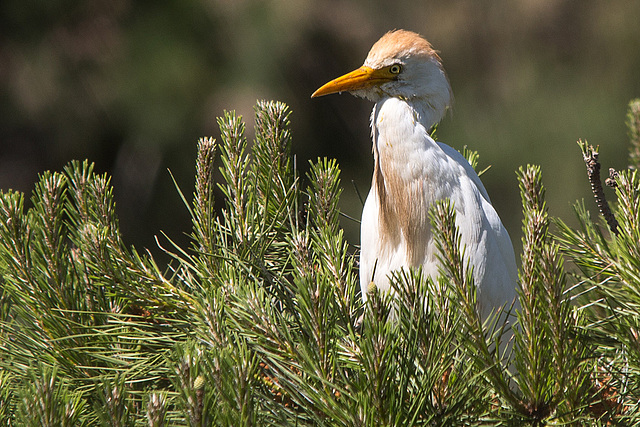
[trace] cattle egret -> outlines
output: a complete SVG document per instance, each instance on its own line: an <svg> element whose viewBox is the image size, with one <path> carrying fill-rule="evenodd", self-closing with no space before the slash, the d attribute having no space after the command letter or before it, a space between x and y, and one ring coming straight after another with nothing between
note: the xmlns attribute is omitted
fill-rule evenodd
<svg viewBox="0 0 640 427"><path fill-rule="evenodd" d="M432 139L429 130L442 119L452 100L452 91L438 54L427 40L412 31L398 30L389 32L374 44L361 67L326 84L313 93L312 98L345 91L375 102L371 117L374 163L372 185L363 209L361 226L360 282L364 301L370 282L382 291L390 289L388 274L403 267L423 267L423 271L435 278L438 274L437 254L428 213L434 202L448 198L452 201L456 212L456 222L471 265L476 286L480 314L485 318L491 311L512 303L516 296L517 271L514 252L510 237L491 203L487 192L475 171L459 152L447 145Z"/></svg>

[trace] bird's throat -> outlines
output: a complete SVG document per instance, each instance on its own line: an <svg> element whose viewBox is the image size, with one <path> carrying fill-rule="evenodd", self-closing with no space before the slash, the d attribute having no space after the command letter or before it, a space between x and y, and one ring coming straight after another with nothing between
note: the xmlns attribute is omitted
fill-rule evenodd
<svg viewBox="0 0 640 427"><path fill-rule="evenodd" d="M424 262L425 250L431 238L430 227L426 213L434 201L428 195L437 193L431 190L433 183L431 172L438 167L429 160L435 157L429 152L440 149L429 136L428 129L434 124L424 120L429 116L428 108L418 109L404 99L390 98L376 104L372 116L372 127L374 162L374 169L372 187L376 191L380 208L379 217L381 233L390 245L398 245L404 241L404 247L412 249L406 255L408 265L420 265Z"/></svg>

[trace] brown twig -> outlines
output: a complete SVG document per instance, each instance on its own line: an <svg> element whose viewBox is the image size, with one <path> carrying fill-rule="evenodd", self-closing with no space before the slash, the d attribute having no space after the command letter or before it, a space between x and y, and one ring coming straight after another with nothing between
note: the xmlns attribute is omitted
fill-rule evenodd
<svg viewBox="0 0 640 427"><path fill-rule="evenodd" d="M594 148L585 141L579 140L578 143L581 148L583 154L583 158L586 164L588 177L595 200L601 213L605 219L611 231L618 236L618 222L611 210L605 196L600 177L600 170L601 166L598 160L598 147ZM610 178L606 180L608 185L612 186L611 183L615 183L615 176L616 172L610 170Z"/></svg>

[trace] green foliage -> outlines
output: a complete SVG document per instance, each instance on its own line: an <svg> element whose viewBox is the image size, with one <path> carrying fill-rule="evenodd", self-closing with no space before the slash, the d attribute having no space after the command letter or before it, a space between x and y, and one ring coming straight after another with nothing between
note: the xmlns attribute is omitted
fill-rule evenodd
<svg viewBox="0 0 640 427"><path fill-rule="evenodd" d="M629 102L626 122L628 129L630 142L629 157L629 166L635 169L640 168L640 99L635 99Z"/></svg>
<svg viewBox="0 0 640 427"><path fill-rule="evenodd" d="M17 413L19 420L27 426L59 426L70 427L82 425L84 421L83 417L86 404L81 392L70 390L67 378L58 378L57 369L39 365L29 372L25 386L21 388L18 394ZM11 419L7 416L6 420Z"/></svg>
<svg viewBox="0 0 640 427"><path fill-rule="evenodd" d="M469 163L472 167L477 172L478 176L481 176L488 171L492 167L490 165L483 169L479 171L477 168L479 160L479 153L476 151L469 148L465 145L461 153Z"/></svg>
<svg viewBox="0 0 640 427"><path fill-rule="evenodd" d="M320 159L311 163L307 177L300 178L290 152L289 110L283 103L259 102L256 108L256 140L248 145L242 118L229 111L219 120L221 142L206 137L199 141L193 197L177 189L192 217L191 245L186 249L169 242L165 247L173 262L161 269L150 254L126 247L120 234L108 176L96 174L91 163L72 162L62 173L42 173L27 209L23 194L12 191L0 192L0 367L0 423L6 425L183 426L313 425L350 426L602 424L608 422L637 423L640 376L640 286L640 180L635 171L620 173L617 183L619 237L605 236L581 205L576 206L581 226L574 230L559 220L557 238L551 234L540 169L531 165L518 171L523 205L523 246L519 302L482 320L476 309L476 290L455 223L455 209L448 200L434 205L429 213L442 271L437 278L412 270L400 270L391 277L392 295L372 289L366 305L360 298L354 252L339 225L340 173L335 160ZM563 254L579 269L573 275L565 274ZM477 153L465 152L471 163L477 166ZM216 187L224 197L214 209Z"/></svg>
<svg viewBox="0 0 640 427"><path fill-rule="evenodd" d="M561 243L565 251L575 262L580 271L578 310L585 318L582 334L587 337L599 357L595 366L595 376L598 380L597 391L605 404L623 412L619 418L625 422L637 423L640 417L636 403L640 397L639 381L640 367L640 349L638 338L640 311L640 261L640 217L638 213L640 208L640 178L636 170L621 172L617 180L616 192L618 203L615 212L620 227L618 238L608 238L599 230L606 225L592 219L582 204L576 204L575 209L580 225L579 229L572 229L563 222L559 221Z"/></svg>

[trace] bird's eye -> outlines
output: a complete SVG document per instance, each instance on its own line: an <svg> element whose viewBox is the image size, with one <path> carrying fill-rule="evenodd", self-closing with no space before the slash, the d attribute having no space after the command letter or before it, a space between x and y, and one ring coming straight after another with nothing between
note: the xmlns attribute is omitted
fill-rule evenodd
<svg viewBox="0 0 640 427"><path fill-rule="evenodd" d="M395 64L390 66L389 71L392 74L399 74L402 70L402 66L399 64Z"/></svg>

